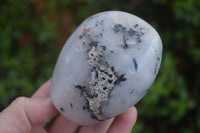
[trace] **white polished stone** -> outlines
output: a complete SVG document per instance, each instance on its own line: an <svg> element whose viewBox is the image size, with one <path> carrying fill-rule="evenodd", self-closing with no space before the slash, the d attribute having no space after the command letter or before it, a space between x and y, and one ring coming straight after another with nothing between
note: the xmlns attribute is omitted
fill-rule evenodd
<svg viewBox="0 0 200 133"><path fill-rule="evenodd" d="M145 21L138 17L128 13L117 11L109 11L97 14L88 18L78 27L65 44L60 54L53 74L50 91L50 95L53 103L58 110L68 119L82 125L93 124L98 122L118 115L137 103L147 92L151 86L158 72L160 66L162 55L162 42L156 30Z"/></svg>

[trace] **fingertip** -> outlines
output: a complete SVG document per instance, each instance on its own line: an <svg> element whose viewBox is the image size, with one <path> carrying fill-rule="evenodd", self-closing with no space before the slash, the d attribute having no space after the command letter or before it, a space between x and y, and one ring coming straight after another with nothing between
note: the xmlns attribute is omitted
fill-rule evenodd
<svg viewBox="0 0 200 133"><path fill-rule="evenodd" d="M130 112L128 113L131 115L132 119L132 125L134 125L137 119L137 115L138 115L136 107L134 107L134 106L130 108Z"/></svg>
<svg viewBox="0 0 200 133"><path fill-rule="evenodd" d="M106 120L105 120L96 124L91 125L87 125L83 126L79 132L80 133L95 133L93 132L100 133L106 133L112 123L114 119L115 118L111 118Z"/></svg>
<svg viewBox="0 0 200 133"><path fill-rule="evenodd" d="M137 117L137 111L136 106L135 108L134 106L130 108L122 114L120 115L124 115L126 118L128 115L129 118L133 118L132 119L135 124Z"/></svg>
<svg viewBox="0 0 200 133"><path fill-rule="evenodd" d="M56 133L64 131L71 133L72 133L76 132L79 127L79 125L67 119L62 115L59 115L55 120L49 131L49 133Z"/></svg>
<svg viewBox="0 0 200 133"><path fill-rule="evenodd" d="M120 115L115 118L119 120L122 121L123 121L127 123L127 125L134 125L137 119L137 110L134 106L130 108L126 111Z"/></svg>
<svg viewBox="0 0 200 133"><path fill-rule="evenodd" d="M127 133L131 132L132 128L136 121L137 117L137 111L135 107L132 107L120 115L116 117L110 128L108 132L111 133L119 133L124 132L122 133Z"/></svg>
<svg viewBox="0 0 200 133"><path fill-rule="evenodd" d="M39 87L39 88L32 96L32 98L44 98L49 97L49 90L51 82L51 79L50 79L47 81Z"/></svg>

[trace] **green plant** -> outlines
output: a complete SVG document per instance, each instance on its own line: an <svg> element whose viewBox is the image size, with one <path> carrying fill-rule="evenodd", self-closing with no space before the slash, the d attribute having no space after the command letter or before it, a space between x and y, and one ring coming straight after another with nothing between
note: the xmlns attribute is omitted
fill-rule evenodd
<svg viewBox="0 0 200 133"><path fill-rule="evenodd" d="M51 77L56 60L61 47L60 47L78 24L87 17L95 13L108 10L120 10L132 13L144 19L156 28L160 34L163 41L163 60L159 74L155 82L150 90L147 94L136 106L138 110L138 119L134 127L132 132L164 133L168 132L175 133L179 132L184 133L200 131L200 109L198 106L200 99L198 95L200 92L200 40L199 36L200 24L200 1L196 0L131 0L101 0L97 1L93 0L50 0L47 2L43 0L38 1L34 0L24 0L18 1L10 0L2 1L0 3L0 93L0 111L4 108L15 98L20 95L29 96L45 81Z"/></svg>

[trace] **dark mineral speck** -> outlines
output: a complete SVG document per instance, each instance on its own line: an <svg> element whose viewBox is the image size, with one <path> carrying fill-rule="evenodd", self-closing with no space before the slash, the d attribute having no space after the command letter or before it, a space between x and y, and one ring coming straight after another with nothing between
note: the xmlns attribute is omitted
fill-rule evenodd
<svg viewBox="0 0 200 133"><path fill-rule="evenodd" d="M138 68L138 65L135 58L133 58L133 62L135 70L136 72Z"/></svg>
<svg viewBox="0 0 200 133"><path fill-rule="evenodd" d="M136 31L134 31L131 27L130 30L128 32L129 36L133 36L134 35Z"/></svg>
<svg viewBox="0 0 200 133"><path fill-rule="evenodd" d="M128 47L128 44L124 44L122 48L125 49L129 48Z"/></svg>
<svg viewBox="0 0 200 133"><path fill-rule="evenodd" d="M93 113L90 117L93 119L99 120L98 119Z"/></svg>
<svg viewBox="0 0 200 133"><path fill-rule="evenodd" d="M98 83L99 82L94 82L95 87Z"/></svg>
<svg viewBox="0 0 200 133"><path fill-rule="evenodd" d="M98 78L98 71L95 71L95 78L99 79Z"/></svg>
<svg viewBox="0 0 200 133"><path fill-rule="evenodd" d="M158 65L160 61L160 57L157 57L156 60L156 62L154 70L154 74L157 74L159 67Z"/></svg>
<svg viewBox="0 0 200 133"><path fill-rule="evenodd" d="M111 70L114 71L114 66L113 67L112 65Z"/></svg>
<svg viewBox="0 0 200 133"><path fill-rule="evenodd" d="M79 39L82 39L84 37L81 35L80 34Z"/></svg>
<svg viewBox="0 0 200 133"><path fill-rule="evenodd" d="M123 36L123 40L124 44L122 47L123 49L127 49L128 47L128 45L126 41L128 40L124 37L126 36Z"/></svg>
<svg viewBox="0 0 200 133"><path fill-rule="evenodd" d="M73 104L71 103L70 104L70 105L73 109Z"/></svg>
<svg viewBox="0 0 200 133"><path fill-rule="evenodd" d="M108 83L112 84L111 83L114 81L109 79L108 79Z"/></svg>
<svg viewBox="0 0 200 133"><path fill-rule="evenodd" d="M75 88L77 88L82 91L85 89L85 86L78 85L74 85Z"/></svg>
<svg viewBox="0 0 200 133"><path fill-rule="evenodd" d="M134 27L136 28L140 25L137 24L135 24Z"/></svg>
<svg viewBox="0 0 200 133"><path fill-rule="evenodd" d="M156 62L154 70L154 74L157 74L158 68L158 63Z"/></svg>
<svg viewBox="0 0 200 133"><path fill-rule="evenodd" d="M135 89L131 90L130 94L133 94L134 90Z"/></svg>
<svg viewBox="0 0 200 133"><path fill-rule="evenodd" d="M93 47L97 47L98 42L94 41L93 41L88 44L88 45L92 47L95 46Z"/></svg>
<svg viewBox="0 0 200 133"><path fill-rule="evenodd" d="M60 111L62 111L63 113L64 110L61 106Z"/></svg>
<svg viewBox="0 0 200 133"><path fill-rule="evenodd" d="M106 50L106 46L100 46L102 49L103 50L105 51Z"/></svg>
<svg viewBox="0 0 200 133"><path fill-rule="evenodd" d="M104 21L105 20L101 20L100 24L103 25Z"/></svg>
<svg viewBox="0 0 200 133"><path fill-rule="evenodd" d="M137 36L137 42L140 43L142 42L140 36Z"/></svg>
<svg viewBox="0 0 200 133"><path fill-rule="evenodd" d="M108 87L103 87L103 90L106 90L107 88Z"/></svg>
<svg viewBox="0 0 200 133"><path fill-rule="evenodd" d="M114 83L116 85L120 83L122 81L126 81L126 78L124 78L124 74L123 74L119 77L118 78Z"/></svg>
<svg viewBox="0 0 200 133"><path fill-rule="evenodd" d="M118 24L114 25L113 31L116 33L121 31L126 29L125 28L125 26L124 28L121 24Z"/></svg>

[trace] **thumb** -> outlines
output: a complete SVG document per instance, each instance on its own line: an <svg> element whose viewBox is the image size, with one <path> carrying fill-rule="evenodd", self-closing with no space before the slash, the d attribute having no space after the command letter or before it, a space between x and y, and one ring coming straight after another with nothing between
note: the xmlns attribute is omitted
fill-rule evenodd
<svg viewBox="0 0 200 133"><path fill-rule="evenodd" d="M46 99L33 99L22 97L20 97L15 100L1 113L0 114L0 132L3 133L26 133L30 131L33 124L34 125L44 124L47 122L53 117L57 114L57 112L50 100L50 98Z"/></svg>

